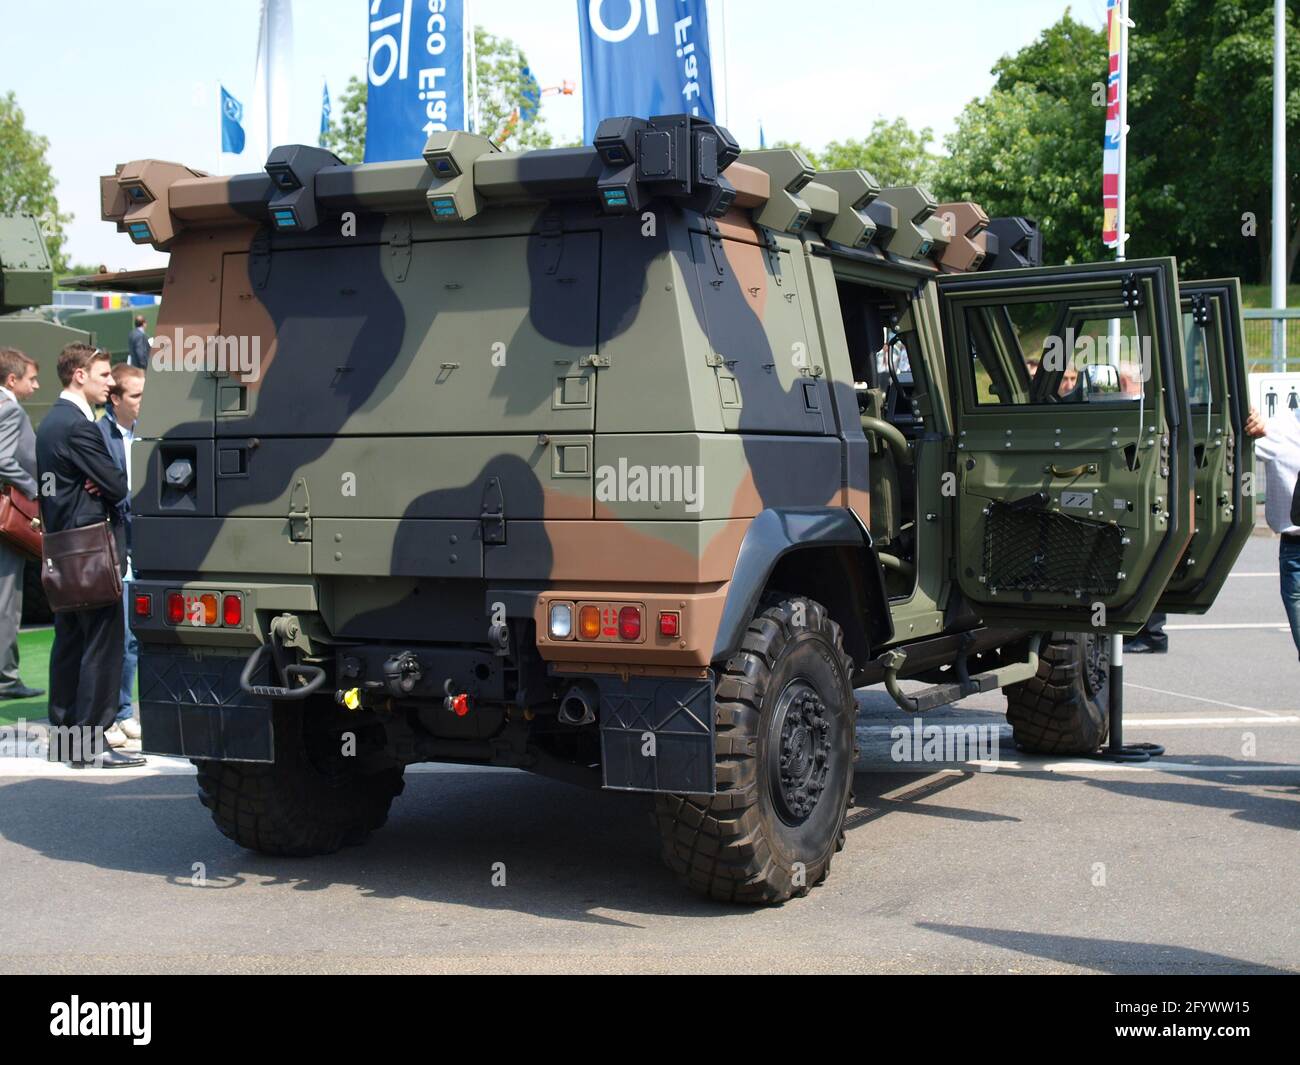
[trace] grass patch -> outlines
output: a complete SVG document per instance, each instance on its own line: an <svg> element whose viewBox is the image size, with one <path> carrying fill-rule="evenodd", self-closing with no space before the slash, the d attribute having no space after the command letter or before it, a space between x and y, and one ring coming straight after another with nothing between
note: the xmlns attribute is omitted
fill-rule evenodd
<svg viewBox="0 0 1300 1065"><path fill-rule="evenodd" d="M48 689L50 653L54 635L52 627L20 631L18 639L21 679L30 687ZM0 700L0 725L13 723L20 719L32 721L45 721L48 716L46 695L20 700Z"/></svg>

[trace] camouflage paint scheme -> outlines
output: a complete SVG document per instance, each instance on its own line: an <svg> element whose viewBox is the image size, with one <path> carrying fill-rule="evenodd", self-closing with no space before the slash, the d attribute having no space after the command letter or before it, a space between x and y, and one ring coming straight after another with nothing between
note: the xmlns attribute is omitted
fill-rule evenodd
<svg viewBox="0 0 1300 1065"><path fill-rule="evenodd" d="M999 252L977 204L938 205L924 189L882 189L860 170L817 175L796 151L747 152L724 170L735 200L718 218L656 196L629 213L602 212L596 186L609 171L594 147L508 154L466 134L434 135L424 160L347 167L318 157L295 195L269 173L217 178L155 159L128 163L101 181L105 219L169 254L158 336L243 338L261 354L257 373L151 368L146 438L133 449L136 591L152 596L151 614L133 619L145 660L242 659L267 640L275 617L286 649L331 671L330 694L375 674L375 657L410 648L432 663L419 720L437 736L474 742L554 710L559 691L576 676L612 685L638 676L707 680L710 665L730 654L764 587L784 578L829 605L864 680L883 646L980 628L992 646L1008 637L987 629L951 579L955 546L979 533L936 488L953 461L955 394L945 378L937 277L1017 262L1010 242ZM903 332L930 379L913 401L929 432L915 447L920 534L912 593L887 601L883 566L872 544L871 455L880 441L864 429L837 284L874 284L897 294ZM642 607L639 638L551 639L546 617L552 602ZM606 497L598 470L701 471L693 498ZM173 625L161 608L171 591L240 593L245 607L239 625ZM500 715L485 725L433 724L443 691L469 691ZM502 750L451 746L438 757L514 762ZM290 232L272 226L277 202L300 211ZM455 199L460 214L447 222L430 210L439 195ZM660 612L680 613L679 634L659 635ZM436 177L433 160L458 158L457 177ZM392 701L363 698L361 712L391 713ZM1173 516L1183 548L1191 519L1186 507Z"/></svg>

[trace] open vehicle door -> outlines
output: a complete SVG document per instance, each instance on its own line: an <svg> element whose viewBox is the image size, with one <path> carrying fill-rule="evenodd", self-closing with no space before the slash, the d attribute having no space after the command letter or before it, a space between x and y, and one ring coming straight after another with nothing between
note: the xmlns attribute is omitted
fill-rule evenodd
<svg viewBox="0 0 1300 1065"><path fill-rule="evenodd" d="M1255 517L1254 478L1254 441L1243 431L1250 412L1239 280L1231 279L1180 283L1185 361L1192 425L1195 486L1195 534L1156 609L1169 613L1203 614L1210 608L1253 530Z"/></svg>
<svg viewBox="0 0 1300 1065"><path fill-rule="evenodd" d="M1134 633L1146 622L1183 556L1193 530L1193 461L1176 268L1171 258L951 276L938 279L946 352L954 385L956 524L954 555L959 586L986 619L1029 628Z"/></svg>

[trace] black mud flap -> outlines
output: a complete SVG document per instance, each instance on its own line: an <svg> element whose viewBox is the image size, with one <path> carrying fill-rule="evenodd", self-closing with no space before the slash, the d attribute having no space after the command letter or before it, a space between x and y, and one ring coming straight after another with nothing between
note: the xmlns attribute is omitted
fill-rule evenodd
<svg viewBox="0 0 1300 1065"><path fill-rule="evenodd" d="M140 719L143 752L222 761L273 762L272 700L241 691L240 676L248 656L216 653L193 648L141 645L139 660ZM272 682L265 655L257 679L266 684Z"/></svg>
<svg viewBox="0 0 1300 1065"><path fill-rule="evenodd" d="M593 677L599 687L599 710L604 788L619 790L697 794L715 793L715 743L714 684L711 672L707 679L631 677L624 681L616 677Z"/></svg>

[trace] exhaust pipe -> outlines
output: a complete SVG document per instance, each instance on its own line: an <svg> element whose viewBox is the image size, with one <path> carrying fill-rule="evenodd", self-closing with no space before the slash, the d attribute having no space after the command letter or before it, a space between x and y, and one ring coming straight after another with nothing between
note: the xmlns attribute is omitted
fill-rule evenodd
<svg viewBox="0 0 1300 1065"><path fill-rule="evenodd" d="M595 723L597 719L596 714L597 697L594 686L589 682L579 682L572 685L561 698L557 717L561 724L573 727L583 726Z"/></svg>

